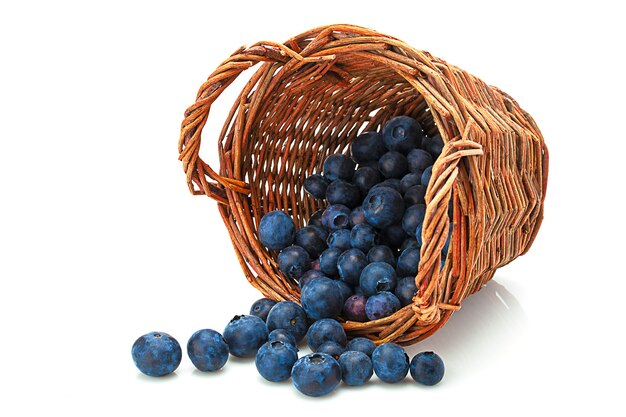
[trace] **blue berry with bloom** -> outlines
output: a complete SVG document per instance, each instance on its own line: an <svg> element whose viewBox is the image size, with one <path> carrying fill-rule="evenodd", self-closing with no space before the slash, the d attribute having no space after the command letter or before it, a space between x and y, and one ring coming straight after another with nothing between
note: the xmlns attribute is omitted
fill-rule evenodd
<svg viewBox="0 0 626 417"><path fill-rule="evenodd" d="M439 355L431 351L417 353L410 362L410 372L413 379L420 384L431 386L440 382L444 376L445 368L443 361Z"/></svg>
<svg viewBox="0 0 626 417"><path fill-rule="evenodd" d="M292 218L282 211L276 210L268 213L263 216L260 222L258 232L261 243L270 250L282 250L293 243L295 236L295 225Z"/></svg>
<svg viewBox="0 0 626 417"><path fill-rule="evenodd" d="M229 348L223 336L217 331L210 329L203 329L194 333L190 338L187 345L187 353L194 366L199 370L205 372L213 372L222 368L226 363L229 357Z"/></svg>
<svg viewBox="0 0 626 417"><path fill-rule="evenodd" d="M135 341L132 347L131 352L134 363L139 370L146 375L156 377L168 375L176 370L180 363L182 358L182 350L177 340L168 334L163 332L151 332L140 337Z"/></svg>
<svg viewBox="0 0 626 417"><path fill-rule="evenodd" d="M385 343L378 346L374 351L372 355L372 359L374 371L380 380L387 383L396 383L405 378L409 370L409 359L406 353L402 347L394 343Z"/></svg>
<svg viewBox="0 0 626 417"><path fill-rule="evenodd" d="M325 395L335 390L341 381L342 374L340 364L331 356L324 353L312 353L297 360L292 369L291 375L294 386L303 394L316 397Z"/></svg>

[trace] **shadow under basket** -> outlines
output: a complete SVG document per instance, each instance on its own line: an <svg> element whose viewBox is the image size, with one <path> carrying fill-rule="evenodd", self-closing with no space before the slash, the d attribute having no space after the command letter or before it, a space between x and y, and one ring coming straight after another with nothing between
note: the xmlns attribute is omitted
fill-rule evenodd
<svg viewBox="0 0 626 417"><path fill-rule="evenodd" d="M439 133L445 144L441 155L435 162L426 195L427 211L423 222L421 256L416 282L418 291L412 303L386 318L362 323L340 320L350 337L365 336L379 343L391 341L407 346L427 337L443 325L466 297L480 289L494 274L496 269L528 251L541 225L548 173L548 152L535 121L506 93L424 51L417 50L395 38L365 28L349 25L330 25L305 32L283 43L261 42L237 50L213 72L199 90L196 102L185 111L178 149L191 193L215 199L247 280L267 298L300 301L299 285L279 272L276 252L271 252L261 245L256 231L263 214L279 208L292 216L298 228L303 226L310 215L325 204L306 195L302 186L305 177L322 171L323 160L332 153L349 153L350 142L363 130L380 130L383 123L397 115L413 116L430 136ZM202 131L214 101L243 71L260 64L237 98L218 138L219 174L199 157ZM449 250L442 269L441 256L451 221L453 225ZM448 215L449 203L453 205L451 219Z"/></svg>

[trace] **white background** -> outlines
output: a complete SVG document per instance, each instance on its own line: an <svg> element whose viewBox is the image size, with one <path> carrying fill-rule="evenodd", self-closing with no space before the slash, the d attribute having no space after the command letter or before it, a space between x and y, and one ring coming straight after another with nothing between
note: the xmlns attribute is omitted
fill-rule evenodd
<svg viewBox="0 0 626 417"><path fill-rule="evenodd" d="M624 252L623 192L624 188L624 15L610 2L458 2L255 2L249 6L241 2L24 2L2 2L0 9L0 326L0 415L216 415L218 406L247 415L341 413L345 415L546 415L624 415ZM221 373L205 375L195 371L186 354L174 376L158 379L141 376L132 363L130 349L135 338L153 329L170 333L184 345L194 330L209 327L221 331L232 315L244 313L259 295L244 279L213 200L189 195L176 149L183 112L208 74L238 46L262 40L282 41L311 27L338 22L354 23L388 33L459 66L511 94L536 119L552 154L544 224L530 253L497 272L494 281L470 299L439 333L408 350L410 354L431 348L442 355L448 368L443 382L429 389L410 382L392 385L373 382L361 388L342 388L325 398L311 399L299 394L290 383L270 384L259 377L251 360L230 360ZM243 80L219 98L205 130L203 156L217 169L215 136Z"/></svg>

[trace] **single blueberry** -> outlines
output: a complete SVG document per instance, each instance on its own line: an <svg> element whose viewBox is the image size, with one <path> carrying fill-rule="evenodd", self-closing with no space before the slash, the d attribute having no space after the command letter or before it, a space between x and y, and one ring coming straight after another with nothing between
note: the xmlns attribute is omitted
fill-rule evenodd
<svg viewBox="0 0 626 417"><path fill-rule="evenodd" d="M421 177L422 173L418 173L410 173L405 175L400 181L401 193L404 194L410 188L416 185L420 185L421 183Z"/></svg>
<svg viewBox="0 0 626 417"><path fill-rule="evenodd" d="M341 295L342 301L342 305L344 304L346 300L354 294L352 287L345 283L344 281L340 280L333 280L333 281L338 288Z"/></svg>
<svg viewBox="0 0 626 417"><path fill-rule="evenodd" d="M356 164L350 157L342 154L333 154L326 158L323 165L324 176L332 181L339 179L351 181L353 177Z"/></svg>
<svg viewBox="0 0 626 417"><path fill-rule="evenodd" d="M348 228L349 226L349 221L350 209L343 205L331 205L327 207L322 216L322 223L324 227L328 230L334 230Z"/></svg>
<svg viewBox="0 0 626 417"><path fill-rule="evenodd" d="M347 229L338 229L329 234L327 239L327 243L329 248L336 248L340 249L344 251L351 248L350 238L351 232Z"/></svg>
<svg viewBox="0 0 626 417"><path fill-rule="evenodd" d="M134 363L139 370L146 375L155 377L167 375L175 371L181 362L182 356L182 350L177 340L168 334L163 332L151 332L140 337L135 341L132 347L131 352Z"/></svg>
<svg viewBox="0 0 626 417"><path fill-rule="evenodd" d="M291 301L283 301L277 303L270 311L267 318L267 326L270 331L277 329L284 329L291 333L299 343L306 334L308 327L306 314L302 307Z"/></svg>
<svg viewBox="0 0 626 417"><path fill-rule="evenodd" d="M407 237L407 236L402 227L402 223L398 222L387 227L379 231L379 244L387 246L396 251L402 244Z"/></svg>
<svg viewBox="0 0 626 417"><path fill-rule="evenodd" d="M323 226L313 225L309 225L311 226L308 226L319 238L325 241L328 237L329 233Z"/></svg>
<svg viewBox="0 0 626 417"><path fill-rule="evenodd" d="M265 322L258 317L250 315L237 315L228 323L223 332L223 336L229 348L231 354L238 357L251 357L255 355L259 347L267 341L268 335L268 329Z"/></svg>
<svg viewBox="0 0 626 417"><path fill-rule="evenodd" d="M394 267L396 266L396 259L394 253L392 249L385 245L376 245L369 250L367 254L367 259L369 263L380 262L384 262Z"/></svg>
<svg viewBox="0 0 626 417"><path fill-rule="evenodd" d="M406 206L409 207L419 204L425 204L425 199L426 187L420 184L421 185L415 185L406 190L404 194L404 201Z"/></svg>
<svg viewBox="0 0 626 417"><path fill-rule="evenodd" d="M364 196L373 186L381 182L382 180L380 171L378 169L369 167L361 167L355 171L355 174L353 180L354 186L355 184Z"/></svg>
<svg viewBox="0 0 626 417"><path fill-rule="evenodd" d="M373 188L365 199L362 207L367 223L380 229L388 227L400 221L404 213L404 202L400 193L392 188L386 187L380 187L378 188Z"/></svg>
<svg viewBox="0 0 626 417"><path fill-rule="evenodd" d="M306 178L303 183L303 186L306 192L310 194L313 198L318 199L324 199L326 195L326 191L330 181L319 174L315 174Z"/></svg>
<svg viewBox="0 0 626 417"><path fill-rule="evenodd" d="M383 128L383 142L388 149L406 153L416 147L421 147L423 134L421 125L413 118L406 116L396 116L388 121Z"/></svg>
<svg viewBox="0 0 626 417"><path fill-rule="evenodd" d="M272 341L264 344L260 347L256 355L255 364L259 374L269 381L274 382L280 382L289 379L291 375L291 370L293 366L298 359L297 349L290 344L280 341Z"/></svg>
<svg viewBox="0 0 626 417"><path fill-rule="evenodd" d="M404 214L402 221L402 227L406 234L410 236L414 236L417 226L423 222L425 216L426 208L425 204L417 204L411 206L407 208Z"/></svg>
<svg viewBox="0 0 626 417"><path fill-rule="evenodd" d="M260 318L265 321L270 310L277 302L268 298L261 298L253 303L248 314L256 316Z"/></svg>
<svg viewBox="0 0 626 417"><path fill-rule="evenodd" d="M417 288L415 282L415 276L408 276L398 280L394 294L395 294L400 301L402 307L413 303L412 297L413 298L417 292Z"/></svg>
<svg viewBox="0 0 626 417"><path fill-rule="evenodd" d="M264 246L271 250L281 250L293 243L295 235L295 225L292 218L281 210L275 210L264 215L260 222L258 231L259 239Z"/></svg>
<svg viewBox="0 0 626 417"><path fill-rule="evenodd" d="M326 194L326 199L330 205L340 204L350 208L357 207L361 202L361 192L357 186L344 180L335 180L328 186Z"/></svg>
<svg viewBox="0 0 626 417"><path fill-rule="evenodd" d="M316 211L309 217L309 219L307 225L310 226L316 226L323 227L322 222L322 215L324 211L324 209L320 209Z"/></svg>
<svg viewBox="0 0 626 417"><path fill-rule="evenodd" d="M358 163L361 164L368 161L377 161L386 151L383 141L382 135L380 133L372 131L368 131L360 134L352 141L350 148L352 159Z"/></svg>
<svg viewBox="0 0 626 417"><path fill-rule="evenodd" d="M407 156L408 166L409 171L413 173L423 173L426 168L430 166L434 163L432 156L426 151L422 149L414 149L409 152Z"/></svg>
<svg viewBox="0 0 626 417"><path fill-rule="evenodd" d="M358 337L349 341L346 347L346 351L357 351L361 352L365 354L371 358L372 354L376 347L375 343L369 339L364 337Z"/></svg>
<svg viewBox="0 0 626 417"><path fill-rule="evenodd" d="M414 237L407 237L403 242L399 249L400 253L409 248L419 248L420 246L417 241Z"/></svg>
<svg viewBox="0 0 626 417"><path fill-rule="evenodd" d="M357 168L369 167L371 168L378 169L378 159L375 160L367 161L362 162L358 164ZM388 151L385 148L384 147L381 155Z"/></svg>
<svg viewBox="0 0 626 417"><path fill-rule="evenodd" d="M268 338L268 342L278 341L290 344L295 347L297 347L297 341L293 334L288 331L284 329L273 329L269 334Z"/></svg>
<svg viewBox="0 0 626 417"><path fill-rule="evenodd" d="M387 263L383 262L374 262L366 266L361 273L360 278L360 285L366 296L371 296L377 293L385 291L392 291L395 289L397 276L393 267Z"/></svg>
<svg viewBox="0 0 626 417"><path fill-rule="evenodd" d="M340 355L338 360L342 371L342 379L347 385L356 386L362 385L369 381L373 375L373 366L370 357L364 353L359 351L346 351Z"/></svg>
<svg viewBox="0 0 626 417"><path fill-rule="evenodd" d="M380 292L370 297L369 297L366 303L366 314L369 320L377 320L391 315L401 308L401 304L397 297L392 292Z"/></svg>
<svg viewBox="0 0 626 417"><path fill-rule="evenodd" d="M312 319L317 320L324 318L334 317L339 315L343 306L343 302L342 295L339 289L331 279L327 278L321 278L310 281L301 291L301 299L302 307L305 311Z"/></svg>
<svg viewBox="0 0 626 417"><path fill-rule="evenodd" d="M366 220L361 206L359 206L352 210L349 216L349 224L350 228L351 228L358 224L364 223Z"/></svg>
<svg viewBox="0 0 626 417"><path fill-rule="evenodd" d="M432 165L424 170L423 175L422 173L421 184L422 186L427 187L431 180L432 174Z"/></svg>
<svg viewBox="0 0 626 417"><path fill-rule="evenodd" d="M420 384L431 386L440 382L444 375L445 369L443 361L440 356L433 352L429 351L416 354L410 362L410 372L413 379Z"/></svg>
<svg viewBox="0 0 626 417"><path fill-rule="evenodd" d="M311 325L306 333L307 343L311 350L316 351L321 344L327 341L333 341L343 346L345 346L347 342L347 337L345 331L339 322L334 319L327 318L318 320Z"/></svg>
<svg viewBox="0 0 626 417"><path fill-rule="evenodd" d="M321 270L326 276L330 277L334 277L338 275L337 263L338 259L343 252L340 248L329 248L324 251L320 256L320 264Z"/></svg>
<svg viewBox="0 0 626 417"><path fill-rule="evenodd" d="M399 179L403 177L408 171L408 165L407 158L401 153L393 151L389 151L382 156L379 160L378 169L382 174L386 178L394 178Z"/></svg>
<svg viewBox="0 0 626 417"><path fill-rule="evenodd" d="M324 353L330 355L337 361L343 352L344 353L345 349L344 347L333 341L326 341L317 348L316 352L320 353Z"/></svg>
<svg viewBox="0 0 626 417"><path fill-rule="evenodd" d="M298 281L299 287L302 289L310 280L318 278L326 277L322 271L316 270L311 269L303 274Z"/></svg>
<svg viewBox="0 0 626 417"><path fill-rule="evenodd" d="M188 355L194 366L199 370L205 372L212 372L221 369L226 363L229 357L229 348L223 336L217 331L210 329L203 329L195 332L188 341L187 348Z"/></svg>
<svg viewBox="0 0 626 417"><path fill-rule="evenodd" d="M292 245L280 251L278 258L279 268L284 275L292 279L296 280L302 276L310 267L311 260L309 254L303 247Z"/></svg>
<svg viewBox="0 0 626 417"><path fill-rule="evenodd" d="M294 386L303 394L316 397L326 395L335 389L341 381L341 368L338 362L329 355L322 353L313 353L300 358L293 366L291 375Z"/></svg>
<svg viewBox="0 0 626 417"><path fill-rule="evenodd" d="M420 260L420 254L421 250L417 248L408 248L403 251L400 255L397 262L397 272L399 276L403 277L407 276L411 276L416 277Z"/></svg>
<svg viewBox="0 0 626 417"><path fill-rule="evenodd" d="M326 234L324 230L317 226L308 226L301 228L296 232L295 237L294 245L301 247L306 250L310 257L311 258L316 258L326 249L327 245L325 239Z"/></svg>
<svg viewBox="0 0 626 417"><path fill-rule="evenodd" d="M356 294L351 296L345 301L342 312L342 316L347 320L360 322L364 322L368 321L367 314L366 316L365 308L367 297L361 294Z"/></svg>
<svg viewBox="0 0 626 417"><path fill-rule="evenodd" d="M405 378L409 370L409 359L406 353L402 347L394 343L385 343L378 346L374 351L372 355L373 368L378 378L387 383L395 383L400 381Z"/></svg>
<svg viewBox="0 0 626 417"><path fill-rule="evenodd" d="M377 233L373 226L367 223L362 223L353 227L350 233L350 243L353 248L359 249L365 253L369 251L377 242Z"/></svg>
<svg viewBox="0 0 626 417"><path fill-rule="evenodd" d="M355 248L351 248L342 253L337 262L337 267L340 279L350 285L358 285L362 271L368 263L365 254L360 250Z"/></svg>
<svg viewBox="0 0 626 417"><path fill-rule="evenodd" d="M437 134L432 137L425 137L422 144L421 148L429 152L433 158L433 159L437 159L441 153L444 147L444 143L440 135Z"/></svg>

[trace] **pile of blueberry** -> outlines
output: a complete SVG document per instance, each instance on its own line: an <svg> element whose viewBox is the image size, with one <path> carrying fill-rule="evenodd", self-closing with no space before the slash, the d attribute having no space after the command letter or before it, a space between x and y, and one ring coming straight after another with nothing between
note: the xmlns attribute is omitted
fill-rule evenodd
<svg viewBox="0 0 626 417"><path fill-rule="evenodd" d="M296 230L293 219L283 211L275 210L262 217L259 227L260 242L271 250L280 251L278 258L279 268L284 275L298 282L301 290L301 303L307 315L314 319L341 317L347 320L361 322L384 318L411 303L416 291L415 278L418 269L422 239L422 224L426 210L424 195L431 177L433 163L441 153L443 143L440 136L426 137L419 123L406 115L391 118L384 126L381 132L368 131L357 136L351 145L351 157L343 154L332 154L323 163L323 174L310 175L304 182L303 187L313 198L326 200L327 207L312 214L306 227ZM442 252L442 267L448 250L450 234Z"/></svg>
<svg viewBox="0 0 626 417"><path fill-rule="evenodd" d="M256 368L261 376L270 382L279 382L291 379L297 390L308 396L322 396L336 389L341 381L350 386L363 385L371 379L374 373L382 382L395 383L404 379L409 372L416 382L426 385L435 385L443 378L444 364L440 357L432 352L420 352L410 360L403 348L395 343L386 343L376 346L370 339L358 337L348 341L346 333L339 322L334 319L326 318L315 321L309 326L309 318L302 307L291 301L276 302L264 297L253 304L248 315L236 315L226 326L222 334L212 329L199 330L190 337L187 346L188 356L197 369L204 372L214 372L224 367L230 355L245 358L255 358ZM148 376L163 376L174 372L181 362L182 352L179 343L171 336L162 332L153 332L139 337L132 347L132 357L139 370ZM304 338L313 353L298 357L298 345Z"/></svg>

